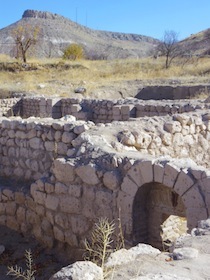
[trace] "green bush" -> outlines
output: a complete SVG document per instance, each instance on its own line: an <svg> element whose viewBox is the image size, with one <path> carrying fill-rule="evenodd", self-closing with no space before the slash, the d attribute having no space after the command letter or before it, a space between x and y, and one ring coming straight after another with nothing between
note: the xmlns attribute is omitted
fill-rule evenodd
<svg viewBox="0 0 210 280"><path fill-rule="evenodd" d="M72 60L82 59L84 56L84 52L82 46L81 46L77 44L72 44L70 45L64 50L63 59L67 59Z"/></svg>

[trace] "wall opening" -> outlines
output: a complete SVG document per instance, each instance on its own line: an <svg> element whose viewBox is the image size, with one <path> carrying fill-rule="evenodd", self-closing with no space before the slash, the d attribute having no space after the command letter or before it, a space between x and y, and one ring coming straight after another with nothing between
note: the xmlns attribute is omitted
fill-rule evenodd
<svg viewBox="0 0 210 280"><path fill-rule="evenodd" d="M186 214L185 207L180 196L171 189L162 184L153 182L145 184L139 188L135 196L133 207L133 244L135 245L141 243L149 244L163 251L163 236L164 223L167 219L174 221L168 218L172 215L178 217L186 218ZM171 232L172 235L173 228Z"/></svg>
<svg viewBox="0 0 210 280"><path fill-rule="evenodd" d="M161 230L162 246L164 251L167 251L173 243L174 242L175 242L178 237L187 232L187 219L184 217L182 217L174 215L169 215L171 216L163 216L163 219L164 221L161 226Z"/></svg>

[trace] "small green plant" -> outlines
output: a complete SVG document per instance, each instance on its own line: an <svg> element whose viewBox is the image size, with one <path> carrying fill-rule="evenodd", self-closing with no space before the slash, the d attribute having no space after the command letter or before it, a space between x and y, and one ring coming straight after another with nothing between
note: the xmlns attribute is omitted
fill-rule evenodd
<svg viewBox="0 0 210 280"><path fill-rule="evenodd" d="M24 271L22 267L14 266L9 266L8 269L7 275L10 275L15 277L16 279L21 278L24 280L35 280L35 276L36 270L33 269L33 259L32 254L30 248L28 251L27 249L25 253L26 263L26 268Z"/></svg>
<svg viewBox="0 0 210 280"><path fill-rule="evenodd" d="M82 59L84 56L84 54L82 46L81 46L77 44L72 44L69 46L64 50L63 59L75 60Z"/></svg>

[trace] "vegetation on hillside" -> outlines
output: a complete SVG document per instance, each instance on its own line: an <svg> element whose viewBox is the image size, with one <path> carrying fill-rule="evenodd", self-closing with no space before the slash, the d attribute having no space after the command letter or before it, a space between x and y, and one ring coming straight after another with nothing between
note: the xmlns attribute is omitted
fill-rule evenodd
<svg viewBox="0 0 210 280"><path fill-rule="evenodd" d="M33 59L28 60L28 64L22 64L22 62L8 57L4 55L0 55L0 77L1 81L0 91L5 91L35 93L47 95L69 96L69 92L78 86L85 86L87 90L87 94L91 97L91 92L101 86L106 86L113 85L113 82L132 81L139 80L144 84L153 84L157 85L168 79L181 81L181 83L189 84L209 83L210 71L210 57L205 57L201 58L197 57L191 57L175 58L170 68L165 69L165 57L159 57L156 59L152 57L148 58L101 61L96 61L84 60L74 61L58 59L45 59L41 60Z"/></svg>
<svg viewBox="0 0 210 280"><path fill-rule="evenodd" d="M84 56L84 54L82 46L77 44L71 44L64 50L63 59L75 60L82 59Z"/></svg>

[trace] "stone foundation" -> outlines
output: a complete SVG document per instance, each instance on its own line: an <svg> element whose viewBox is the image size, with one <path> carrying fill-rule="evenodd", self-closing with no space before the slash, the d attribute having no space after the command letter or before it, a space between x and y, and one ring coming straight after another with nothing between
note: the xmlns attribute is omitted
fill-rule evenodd
<svg viewBox="0 0 210 280"><path fill-rule="evenodd" d="M0 118L0 174L1 178L0 197L0 223L23 233L30 233L47 246L52 247L61 244L70 248L72 252L79 251L84 247L84 240L90 233L93 225L100 217L106 217L111 221L118 221L120 215L122 228L126 243L131 245L141 242L150 243L159 248L161 243L161 226L170 215L186 217L188 230L197 226L197 222L208 218L210 213L210 196L209 187L210 183L209 162L209 113L208 109L185 114L177 114L160 117L141 118L122 123L116 122L105 124L96 124L90 121L78 120L73 116L67 116L57 120L50 118L40 119L32 117L25 120L19 117ZM67 100L55 102L55 109L64 104L62 115L67 113L68 108L79 114L83 104L72 103L68 106ZM105 115L108 104L111 112L121 112L128 114L127 108L131 105L114 105L108 101L104 105L104 111L99 113ZM41 106L51 106L49 102L40 101L33 107L40 111ZM85 117L91 119L91 109ZM60 109L56 109L54 113L58 114ZM196 146L197 153L192 152ZM185 149L186 153L180 153Z"/></svg>

